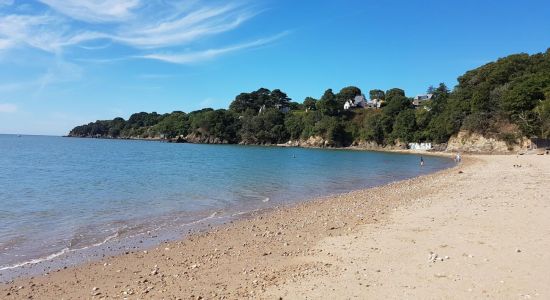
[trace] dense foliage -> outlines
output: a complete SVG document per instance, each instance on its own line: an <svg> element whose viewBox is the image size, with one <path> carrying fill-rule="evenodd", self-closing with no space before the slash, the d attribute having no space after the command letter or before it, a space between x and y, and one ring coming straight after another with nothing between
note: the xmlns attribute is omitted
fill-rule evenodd
<svg viewBox="0 0 550 300"><path fill-rule="evenodd" d="M98 121L73 128L69 135L87 137L136 138L183 138L198 142L212 142L258 144L284 143L290 140L303 140L313 137L320 137L335 146L345 146L358 142L374 142L381 145L399 143L428 141L438 143L446 142L450 136L461 130L496 136L502 139L511 140L521 136L550 138L550 50L534 55L522 54L512 55L467 72L458 78L458 84L452 92L442 83L435 87L429 87L428 92L434 96L421 107L415 107L402 89L396 88L385 91L374 89L369 92L370 99L385 100L382 108L344 110L344 103L363 93L360 89L352 86L343 88L337 94L331 89L326 90L319 100L308 96L301 104L293 102L283 91L276 89L272 91L264 88L248 93L240 93L231 104L228 110L208 108L186 114L180 111L164 114L142 112L134 114L127 120L116 118L112 120Z"/></svg>

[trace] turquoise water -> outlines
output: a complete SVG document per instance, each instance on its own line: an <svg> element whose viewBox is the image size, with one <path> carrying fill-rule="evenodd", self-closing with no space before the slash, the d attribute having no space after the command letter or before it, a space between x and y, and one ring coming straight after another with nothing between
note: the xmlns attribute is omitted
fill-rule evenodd
<svg viewBox="0 0 550 300"><path fill-rule="evenodd" d="M0 135L0 272L14 269L20 265L25 266L71 252L103 246L137 236L155 237L163 231L181 234L190 226L201 220L233 217L241 213L321 196L374 186L431 172L451 166L451 160L434 157L423 157L427 164L420 169L418 156L372 152L222 145L173 144L156 142L67 138L57 137Z"/></svg>

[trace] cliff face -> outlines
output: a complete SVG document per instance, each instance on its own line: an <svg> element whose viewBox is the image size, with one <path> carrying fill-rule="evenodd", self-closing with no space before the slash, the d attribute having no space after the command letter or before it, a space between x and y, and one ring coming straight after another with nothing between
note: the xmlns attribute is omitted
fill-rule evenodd
<svg viewBox="0 0 550 300"><path fill-rule="evenodd" d="M330 147L331 143L327 140L326 140L319 136L312 136L307 139L303 140L291 140L286 143L281 145L282 146L297 147L313 147L317 148Z"/></svg>
<svg viewBox="0 0 550 300"><path fill-rule="evenodd" d="M489 137L476 133L461 131L456 135L451 137L447 144L434 145L434 151L440 151L457 152L487 154L508 154L520 152L528 149L530 145L530 140L526 138L518 139L514 141L507 141L493 137ZM155 140L179 143L214 144L232 144L229 141L208 135L194 134L170 139L165 139L159 136L149 137L145 138L141 137L122 137L94 136L98 138L130 139L143 140ZM278 146L314 148L330 148L338 146L320 136L312 136L307 139L295 140L291 140L283 144L276 145ZM389 150L406 150L408 145L398 142L394 145L380 145L375 142L370 141L355 141L348 147L356 149L380 151ZM242 142L239 144L248 145L261 145L257 143L250 143ZM74 137L93 137L91 136L67 135Z"/></svg>
<svg viewBox="0 0 550 300"><path fill-rule="evenodd" d="M208 135L202 135L193 133L186 136L185 139L186 142L200 144L228 144L230 143L226 140L225 140L215 137Z"/></svg>
<svg viewBox="0 0 550 300"><path fill-rule="evenodd" d="M335 145L329 141L319 136L312 136L307 139L299 140L291 140L284 144L279 144L279 146L295 147L316 148L325 148L336 147L339 145ZM398 143L395 145L381 145L371 141L355 141L348 147L350 148L366 150L380 151L387 150L400 150L407 149L407 145L402 143Z"/></svg>
<svg viewBox="0 0 550 300"><path fill-rule="evenodd" d="M450 137L446 150L450 152L463 152L476 153L499 154L507 154L525 150L528 146L529 140L524 138L518 139L512 143L491 137L486 137L480 134L461 131L457 135Z"/></svg>

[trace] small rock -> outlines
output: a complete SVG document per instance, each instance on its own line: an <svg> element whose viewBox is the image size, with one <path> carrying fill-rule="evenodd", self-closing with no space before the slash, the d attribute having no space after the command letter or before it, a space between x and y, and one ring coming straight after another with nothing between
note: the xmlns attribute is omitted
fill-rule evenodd
<svg viewBox="0 0 550 300"><path fill-rule="evenodd" d="M517 252L515 253L520 253L522 251L519 249L514 250Z"/></svg>

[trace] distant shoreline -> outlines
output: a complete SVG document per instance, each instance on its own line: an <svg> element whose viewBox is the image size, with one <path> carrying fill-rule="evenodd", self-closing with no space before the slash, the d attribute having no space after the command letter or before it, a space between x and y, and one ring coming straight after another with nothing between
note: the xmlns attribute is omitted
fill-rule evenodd
<svg viewBox="0 0 550 300"><path fill-rule="evenodd" d="M341 147L331 146L299 145L294 145L286 143L280 144L249 144L227 143L211 143L189 142L188 141L182 142L174 142L167 139L155 138L130 138L96 137L89 137L71 136L65 135L64 138L90 139L107 140L136 141L157 142L164 143L208 145L224 145L247 146L275 147L288 148L320 149L335 150L353 150L362 151L385 152L392 153L415 154L422 154L446 157L452 155L452 152L431 150L419 150L405 149L397 147L385 146L372 147L350 146Z"/></svg>

